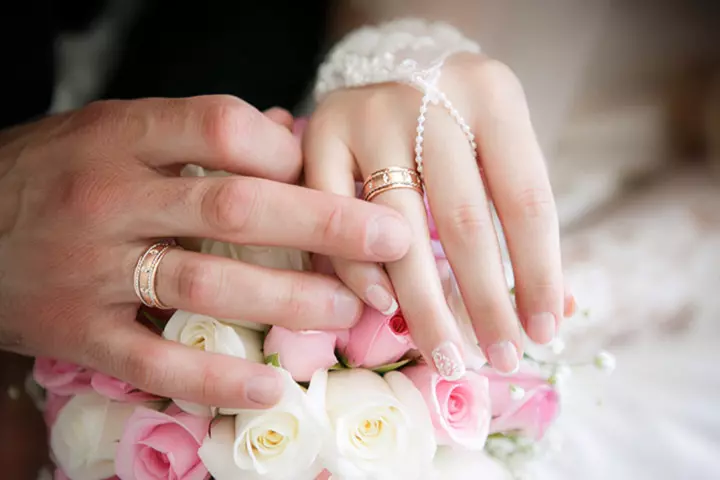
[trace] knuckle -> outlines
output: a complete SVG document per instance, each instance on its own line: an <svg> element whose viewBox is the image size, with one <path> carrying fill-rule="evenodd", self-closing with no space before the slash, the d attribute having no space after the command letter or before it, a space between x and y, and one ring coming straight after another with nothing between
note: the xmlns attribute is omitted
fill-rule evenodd
<svg viewBox="0 0 720 480"><path fill-rule="evenodd" d="M212 262L194 261L187 261L179 266L175 277L177 284L176 288L178 296L184 299L191 305L197 307L212 304L216 296L219 289L218 280L219 276Z"/></svg>
<svg viewBox="0 0 720 480"><path fill-rule="evenodd" d="M198 100L203 102L202 109L202 134L207 147L222 160L228 161L243 154L242 147L247 143L241 139L252 139L261 115L258 111L233 96L215 96L207 99Z"/></svg>
<svg viewBox="0 0 720 480"><path fill-rule="evenodd" d="M324 244L328 245L336 243L338 239L342 236L343 230L343 223L345 216L343 205L334 205L327 215L318 223L319 236Z"/></svg>
<svg viewBox="0 0 720 480"><path fill-rule="evenodd" d="M556 223L556 212L554 198L552 192L547 188L528 188L521 191L510 204L509 212L512 218L526 221L529 220L537 220L549 223Z"/></svg>
<svg viewBox="0 0 720 480"><path fill-rule="evenodd" d="M374 125L378 122L386 122L392 118L396 118L398 107L402 105L405 97L416 95L416 92L410 87L398 84L399 85L391 85L386 88L375 88L367 91L363 96L362 101L359 106L358 111L364 118L366 125Z"/></svg>
<svg viewBox="0 0 720 480"><path fill-rule="evenodd" d="M113 132L126 130L132 123L133 118L130 114L127 101L117 100L103 100L93 102L73 113L69 123L75 135L86 136L97 142L106 142L108 138L112 138L112 135L107 135L106 132Z"/></svg>
<svg viewBox="0 0 720 480"><path fill-rule="evenodd" d="M312 303L307 300L312 297L311 289L308 281L304 278L300 276L293 276L289 281L286 288L280 289L278 301L281 311L286 312L287 318L294 319L294 324L289 328L298 327L295 321L302 321L312 317Z"/></svg>
<svg viewBox="0 0 720 480"><path fill-rule="evenodd" d="M252 180L236 178L230 178L216 184L217 186L209 190L202 201L201 214L211 230L221 232L245 232L251 228L261 203L261 189L259 184Z"/></svg>
<svg viewBox="0 0 720 480"><path fill-rule="evenodd" d="M516 94L522 92L522 85L518 77L510 67L502 62L494 59L485 59L477 64L474 71L475 77L482 85L491 91L498 92L504 92Z"/></svg>
<svg viewBox="0 0 720 480"><path fill-rule="evenodd" d="M452 208L449 213L447 220L449 228L448 231L454 241L464 243L475 244L487 230L494 228L492 222L490 214L487 206L477 202L462 202Z"/></svg>
<svg viewBox="0 0 720 480"><path fill-rule="evenodd" d="M211 368L211 365L205 365L202 369L202 378L199 386L200 390L198 393L203 404L213 405L217 403L216 401L220 396L222 390L221 386L223 378L222 372L215 368Z"/></svg>
<svg viewBox="0 0 720 480"><path fill-rule="evenodd" d="M525 102L525 94L522 84L519 79L509 66L499 61L492 59L486 59L476 64L472 76L483 95L483 103L487 111L495 113L499 116L503 114L513 117Z"/></svg>

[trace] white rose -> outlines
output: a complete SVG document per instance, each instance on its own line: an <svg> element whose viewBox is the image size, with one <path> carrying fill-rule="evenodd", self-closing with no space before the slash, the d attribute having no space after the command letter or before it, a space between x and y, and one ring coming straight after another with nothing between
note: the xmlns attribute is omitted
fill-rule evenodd
<svg viewBox="0 0 720 480"><path fill-rule="evenodd" d="M235 417L225 417L215 423L199 450L199 456L215 480L232 480L240 478L244 480L314 480L322 469L318 461L320 451L329 434L327 426L322 424L323 414L319 397L314 397L312 385L306 394L287 372L283 371L285 382L283 397L279 403L267 410L240 410Z"/></svg>
<svg viewBox="0 0 720 480"><path fill-rule="evenodd" d="M93 392L75 396L61 409L51 430L50 444L53 455L60 468L73 480L100 480L115 476L115 455L118 442L122 435L126 421L140 404L123 403L113 401Z"/></svg>
<svg viewBox="0 0 720 480"><path fill-rule="evenodd" d="M405 376L397 372L390 372L383 377L363 368L332 372L316 372L311 382L317 382L318 391L326 381L325 392L326 412L330 426L333 430L333 441L329 442L323 456L325 467L334 475L343 479L404 480L418 479L430 469L437 446L433 427L428 410L421 394Z"/></svg>
<svg viewBox="0 0 720 480"><path fill-rule="evenodd" d="M498 480L513 480L510 472L499 462L483 452L472 451L447 447L439 447L431 468L423 478L423 480L467 479Z"/></svg>
<svg viewBox="0 0 720 480"><path fill-rule="evenodd" d="M263 361L262 344L262 333L234 325L228 325L211 317L179 310L172 315L163 332L163 337L190 347L213 353L228 355L259 363ZM175 403L183 410L194 415L213 416L215 409L211 407L174 399Z"/></svg>

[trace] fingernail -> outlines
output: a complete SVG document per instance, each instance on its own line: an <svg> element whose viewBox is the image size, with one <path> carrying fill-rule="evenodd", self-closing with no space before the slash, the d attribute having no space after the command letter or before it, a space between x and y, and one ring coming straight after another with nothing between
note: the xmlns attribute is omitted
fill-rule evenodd
<svg viewBox="0 0 720 480"><path fill-rule="evenodd" d="M513 343L509 341L504 341L490 346L487 350L487 356L491 366L500 373L507 374L512 374L517 372L519 368L519 361L517 349Z"/></svg>
<svg viewBox="0 0 720 480"><path fill-rule="evenodd" d="M403 226L400 220L396 217L388 215L383 215L371 221L368 226L366 236L366 245L370 252L380 257L387 259L396 259L402 255L406 250L408 243L408 236L409 232L402 233Z"/></svg>
<svg viewBox="0 0 720 480"><path fill-rule="evenodd" d="M457 347L454 343L448 341L435 348L432 352L432 358L435 366L439 374L444 378L451 381L457 380L465 376L466 370L464 362Z"/></svg>
<svg viewBox="0 0 720 480"><path fill-rule="evenodd" d="M278 375L271 375L267 376L259 376L251 378L246 385L246 397L253 402L263 405L270 406L274 405L279 401L282 396L282 385L281 380Z"/></svg>
<svg viewBox="0 0 720 480"><path fill-rule="evenodd" d="M575 314L577 306L575 298L572 294L566 294L564 301L564 317L571 317Z"/></svg>
<svg viewBox="0 0 720 480"><path fill-rule="evenodd" d="M362 302L351 292L344 287L339 287L335 294L334 303L334 312L338 323L348 324L360 317L362 306Z"/></svg>
<svg viewBox="0 0 720 480"><path fill-rule="evenodd" d="M552 313L545 312L543 313L535 314L531 316L527 324L528 336L535 342L539 344L546 344L551 342L555 336L557 323L555 317Z"/></svg>
<svg viewBox="0 0 720 480"><path fill-rule="evenodd" d="M385 315L392 315L398 310L398 304L394 297L390 293L389 291L380 285L371 285L366 291L366 298L369 304L374 308Z"/></svg>

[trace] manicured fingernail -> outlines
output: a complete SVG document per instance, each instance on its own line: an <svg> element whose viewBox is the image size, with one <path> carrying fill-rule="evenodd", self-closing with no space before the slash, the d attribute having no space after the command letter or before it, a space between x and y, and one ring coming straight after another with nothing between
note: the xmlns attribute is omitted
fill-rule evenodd
<svg viewBox="0 0 720 480"><path fill-rule="evenodd" d="M575 298L572 294L566 294L564 301L564 317L572 317L576 312L577 306Z"/></svg>
<svg viewBox="0 0 720 480"><path fill-rule="evenodd" d="M432 352L432 358L435 366L439 374L444 378L451 381L457 380L465 376L466 370L464 362L457 347L454 343L448 341L435 348Z"/></svg>
<svg viewBox="0 0 720 480"><path fill-rule="evenodd" d="M546 344L551 342L555 336L557 323L555 317L552 313L546 312L532 315L528 321L527 327L528 331L528 336L535 342L539 344Z"/></svg>
<svg viewBox="0 0 720 480"><path fill-rule="evenodd" d="M369 304L374 308L385 315L392 315L398 310L398 304L394 297L390 293L389 291L380 285L371 285L366 291L366 298Z"/></svg>
<svg viewBox="0 0 720 480"><path fill-rule="evenodd" d="M343 324L350 323L360 317L362 305L359 299L351 292L344 287L339 287L335 293L334 304L334 311L337 321Z"/></svg>
<svg viewBox="0 0 720 480"><path fill-rule="evenodd" d="M246 385L246 395L249 400L262 405L271 406L276 404L282 396L282 383L279 375L270 375L266 376L258 376L250 379Z"/></svg>
<svg viewBox="0 0 720 480"><path fill-rule="evenodd" d="M487 356L490 364L497 372L505 374L512 374L517 372L519 368L519 361L517 349L513 343L509 341L504 341L490 346L487 350Z"/></svg>
<svg viewBox="0 0 720 480"><path fill-rule="evenodd" d="M397 217L385 215L372 220L368 226L366 236L366 245L368 250L379 257L389 259L396 259L403 254L406 250L408 243L409 232ZM406 230L405 234L402 230Z"/></svg>

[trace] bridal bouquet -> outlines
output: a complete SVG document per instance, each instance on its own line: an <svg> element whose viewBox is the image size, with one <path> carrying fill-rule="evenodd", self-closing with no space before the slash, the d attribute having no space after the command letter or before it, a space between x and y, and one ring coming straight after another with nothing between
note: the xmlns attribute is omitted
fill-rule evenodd
<svg viewBox="0 0 720 480"><path fill-rule="evenodd" d="M525 357L517 374L501 376L479 359L460 380L444 380L418 357L401 311L386 316L367 307L358 324L345 331L295 331L177 311L165 322L146 314L164 338L195 348L270 364L281 370L286 385L283 399L270 410L233 410L221 406L192 404L180 399L157 398L117 379L64 362L38 357L34 371L34 380L46 390L44 413L49 428L52 457L58 466L54 479L95 480L114 478L125 480L200 480L211 478L222 480L406 479L507 478L521 465L544 450L548 431L559 414L561 381L568 369L566 365ZM205 240L202 251L261 265L292 269L308 269L307 254L284 249L240 246ZM461 323L465 323L461 298L451 294L448 300ZM599 368L612 368L612 358L604 353L596 358ZM443 256L438 243L436 253Z"/></svg>

